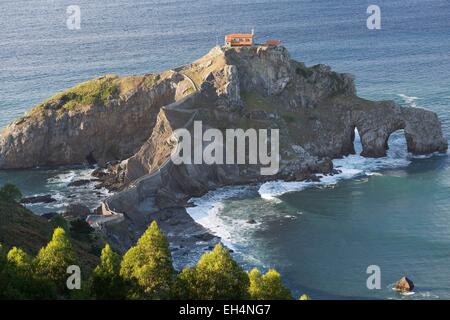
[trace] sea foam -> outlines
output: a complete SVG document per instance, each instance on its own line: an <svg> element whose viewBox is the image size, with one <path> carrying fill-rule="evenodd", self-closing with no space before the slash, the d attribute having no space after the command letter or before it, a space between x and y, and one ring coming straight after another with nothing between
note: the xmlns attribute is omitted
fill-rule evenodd
<svg viewBox="0 0 450 320"><path fill-rule="evenodd" d="M417 107L416 100L420 99L419 97L404 95L406 94L398 94L399 97L403 99L404 103L412 107Z"/></svg>

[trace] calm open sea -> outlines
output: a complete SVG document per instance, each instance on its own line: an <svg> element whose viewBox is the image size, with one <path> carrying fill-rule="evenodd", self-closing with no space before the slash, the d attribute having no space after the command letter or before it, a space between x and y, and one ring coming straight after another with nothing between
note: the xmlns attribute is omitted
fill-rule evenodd
<svg viewBox="0 0 450 320"><path fill-rule="evenodd" d="M53 94L77 83L107 73L124 75L159 71L190 62L206 53L228 32L245 32L255 28L258 40L280 38L293 57L309 65L323 63L331 65L336 71L353 73L356 77L359 95L372 99L394 99L403 105L430 108L439 114L446 137L450 137L450 0L376 0L381 9L382 30L372 31L366 28L368 1L348 0L344 2L328 0L287 1L145 0L18 0L0 2L0 127L5 126L35 104ZM356 156L334 161L344 171L341 175L320 185L272 183L255 188L228 188L195 200L200 205L189 212L200 222L211 228L236 250L237 257L248 266L276 267L296 294L307 292L314 298L386 298L421 299L450 298L450 165L447 155L414 158L407 154L404 137L400 133L390 138L390 155L383 159L369 160ZM61 169L0 172L0 184L9 181L17 183L26 195L52 193L59 200L55 204L31 208L40 213L63 208L68 202L86 198L93 207L107 192L92 193L88 187L72 189L66 184L89 172L84 168L59 168ZM416 294L405 297L392 291L390 286L404 274L416 283ZM75 3L81 7L81 30L71 31L66 28L66 7ZM366 287L366 267L377 264L381 269L382 289L370 291ZM250 218L256 219L256 224L245 223Z"/></svg>

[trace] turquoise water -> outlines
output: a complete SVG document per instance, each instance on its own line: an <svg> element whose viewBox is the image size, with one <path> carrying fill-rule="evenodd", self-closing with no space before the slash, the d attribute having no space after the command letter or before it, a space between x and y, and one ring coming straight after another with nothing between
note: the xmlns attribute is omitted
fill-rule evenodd
<svg viewBox="0 0 450 320"><path fill-rule="evenodd" d="M446 0L377 1L382 13L382 30L370 32L366 27L368 1L350 0L340 3L331 0L287 1L179 1L175 0L131 1L120 0L98 1L79 0L82 16L81 31L70 31L65 27L66 7L74 1L64 0L0 1L0 126L4 126L43 99L78 82L107 73L132 74L159 71L191 61L207 52L227 32L256 30L258 41L274 38L281 39L294 58L307 64L326 63L338 71L354 73L359 94L369 99L394 99L405 107L416 106L432 109L439 114L446 137L450 135L450 3ZM406 153L404 136L391 137L389 157L378 161L353 157L335 162L346 172L339 183L331 181L321 186L272 184L253 189L222 190L220 194L204 198L196 213L199 220L219 234L235 249L237 257L249 266L275 267L282 272L287 283L296 293L307 292L314 298L450 298L450 196L449 160L447 156L412 158ZM49 210L58 210L77 197L91 196L92 206L98 196L88 189L69 189L66 184L88 170L83 168L0 172L0 183L12 181L20 185L25 194L55 193L59 201L53 206L32 208L39 213ZM410 276L417 285L416 295L402 297L390 290L390 285L404 274ZM370 263L380 266L382 274L382 290L369 291L365 286L366 268ZM258 222L255 226L245 223L250 215Z"/></svg>

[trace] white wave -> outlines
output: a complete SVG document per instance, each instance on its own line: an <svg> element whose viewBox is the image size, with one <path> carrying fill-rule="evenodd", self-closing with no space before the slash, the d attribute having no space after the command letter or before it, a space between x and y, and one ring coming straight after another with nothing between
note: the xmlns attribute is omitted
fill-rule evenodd
<svg viewBox="0 0 450 320"><path fill-rule="evenodd" d="M367 172L366 175L369 176L383 176L383 174L378 172Z"/></svg>
<svg viewBox="0 0 450 320"><path fill-rule="evenodd" d="M90 179L92 178L91 173L92 173L94 169L90 168L86 168L84 169L74 169L70 170L60 173L53 177L47 179L47 183L49 184L61 186L62 185L66 185L71 182L78 180Z"/></svg>
<svg viewBox="0 0 450 320"><path fill-rule="evenodd" d="M77 175L78 174L74 171L70 171L68 172L62 173L48 179L47 178L47 183L50 184L57 184L55 185L66 184L72 182Z"/></svg>
<svg viewBox="0 0 450 320"><path fill-rule="evenodd" d="M398 96L402 98L406 104L412 107L417 107L416 100L420 99L419 97L409 96L408 96L404 94L398 94Z"/></svg>
<svg viewBox="0 0 450 320"><path fill-rule="evenodd" d="M239 229L240 230L257 227L259 223L251 224L247 223L247 220L227 217L220 215L224 207L224 200L245 194L252 188L248 186L239 186L235 187L227 187L212 191L201 197L197 198L191 198L190 202L196 206L186 208L189 215L197 222L217 236L221 238L225 245L234 250L237 250L233 244L242 240L236 236L235 231Z"/></svg>
<svg viewBox="0 0 450 320"><path fill-rule="evenodd" d="M279 196L286 193L296 191L301 191L307 188L315 186L330 186L335 184L339 181L345 179L349 179L363 174L363 171L358 169L345 168L341 168L341 173L333 175L317 175L321 178L319 182L315 182L299 181L288 182L280 180L267 182L261 185L258 191L261 197L266 200L275 200Z"/></svg>

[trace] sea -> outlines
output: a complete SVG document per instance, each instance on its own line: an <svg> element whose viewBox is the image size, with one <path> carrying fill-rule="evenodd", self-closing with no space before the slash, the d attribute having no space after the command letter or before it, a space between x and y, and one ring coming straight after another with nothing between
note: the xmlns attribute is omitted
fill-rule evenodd
<svg viewBox="0 0 450 320"><path fill-rule="evenodd" d="M335 71L355 74L358 95L371 100L394 100L405 108L418 107L432 110L438 114L446 138L450 137L450 0L376 0L372 1L292 0L231 0L227 1L207 0L20 0L12 1L0 0L0 127L4 127L34 105L57 92L83 81L109 73L127 75L161 71L190 62L204 55L216 44L221 44L226 33L255 31L258 43L273 38L281 40L294 59L305 62L309 66L321 63L330 65ZM314 183L276 181L254 186L230 187L217 190L192 200L198 206L188 209L191 216L222 238L245 268L277 269L295 296L306 293L314 299L450 299L450 161L448 154L412 155L407 152L404 134L400 131L390 136L388 156L378 159L369 159L356 155L334 160L334 165L341 173ZM51 194L57 202L29 206L37 214L63 210L70 202L83 202L93 208L110 193L106 190L96 190L93 183L77 187L67 186L70 182L89 177L92 167L62 167L25 170L0 171L0 184L12 182L18 185L25 196ZM391 288L404 275L415 282L414 294L402 295ZM381 29L368 29L367 24L369 4L380 8ZM75 4L80 10L80 29L67 28L67 20ZM373 276L378 277L380 286L372 286ZM357 135L355 149L361 151L361 145Z"/></svg>

